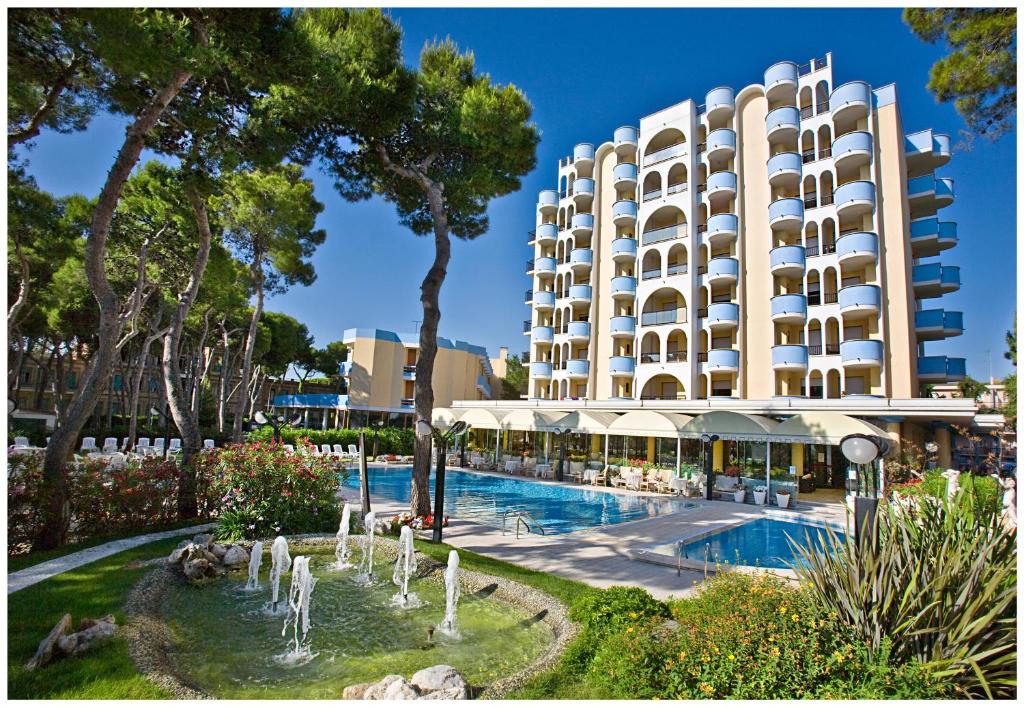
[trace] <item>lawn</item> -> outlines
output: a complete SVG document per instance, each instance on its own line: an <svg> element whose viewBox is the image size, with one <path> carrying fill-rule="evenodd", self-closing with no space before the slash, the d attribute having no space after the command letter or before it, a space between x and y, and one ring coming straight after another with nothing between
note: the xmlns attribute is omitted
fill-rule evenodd
<svg viewBox="0 0 1024 707"><path fill-rule="evenodd" d="M135 561L166 556L180 541L175 538L145 545L62 574L10 595L8 599L8 697L14 699L71 699L94 698L119 699L167 699L169 695L136 673L125 643L119 639L97 648L82 657L65 659L33 672L26 671L23 666L33 655L39 642L65 613L70 612L76 624L80 619L114 613L120 624L124 621L123 606L130 589L151 567L125 567ZM547 592L569 604L587 588L583 584L526 569L469 552L460 551L461 566L466 569L507 577ZM417 549L441 562L446 561L451 546L418 541Z"/></svg>

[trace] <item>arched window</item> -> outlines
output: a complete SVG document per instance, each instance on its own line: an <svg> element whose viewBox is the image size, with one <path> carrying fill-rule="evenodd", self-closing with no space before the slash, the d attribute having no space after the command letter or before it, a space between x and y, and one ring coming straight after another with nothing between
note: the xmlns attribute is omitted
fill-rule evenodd
<svg viewBox="0 0 1024 707"><path fill-rule="evenodd" d="M812 131L808 130L802 134L801 141L801 151L803 158L804 164L815 161L815 148L814 135Z"/></svg>
<svg viewBox="0 0 1024 707"><path fill-rule="evenodd" d="M646 201L662 197L662 186L660 173L656 171L651 171L645 176L643 184L643 191L642 200Z"/></svg>
<svg viewBox="0 0 1024 707"><path fill-rule="evenodd" d="M824 159L831 156L831 147L832 143L831 130L828 125L821 125L818 130L818 155L819 159Z"/></svg>
<svg viewBox="0 0 1024 707"><path fill-rule="evenodd" d="M644 254L642 262L642 279L646 280L661 277L662 269L661 256L660 252L654 249L650 249Z"/></svg>
<svg viewBox="0 0 1024 707"><path fill-rule="evenodd" d="M828 84L824 79L816 85L816 110L817 114L821 114L829 110L829 104L828 100L829 96L829 89Z"/></svg>
<svg viewBox="0 0 1024 707"><path fill-rule="evenodd" d="M677 163L670 168L667 177L667 185L666 196L684 191L687 187L687 169L685 164Z"/></svg>
<svg viewBox="0 0 1024 707"><path fill-rule="evenodd" d="M666 276L681 275L686 273L688 269L688 258L686 246L681 244L674 244L669 250L667 258L667 263Z"/></svg>
<svg viewBox="0 0 1024 707"><path fill-rule="evenodd" d="M818 204L817 199L817 191L814 176L812 175L807 175L803 181L803 198L805 210L806 209L816 208Z"/></svg>
<svg viewBox="0 0 1024 707"><path fill-rule="evenodd" d="M800 92L799 101L800 115L801 119L806 119L813 116L813 100L812 91L809 86L804 86Z"/></svg>

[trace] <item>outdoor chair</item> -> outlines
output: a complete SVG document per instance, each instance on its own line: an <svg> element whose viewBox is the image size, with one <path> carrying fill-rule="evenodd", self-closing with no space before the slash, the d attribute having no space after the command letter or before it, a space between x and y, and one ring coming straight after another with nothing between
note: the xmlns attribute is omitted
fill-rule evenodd
<svg viewBox="0 0 1024 707"><path fill-rule="evenodd" d="M671 488L672 470L661 470L658 477L657 484L657 491L660 493L671 493Z"/></svg>
<svg viewBox="0 0 1024 707"><path fill-rule="evenodd" d="M333 444L333 452L336 457L341 458L347 457L347 453L344 450L343 446L340 444Z"/></svg>
<svg viewBox="0 0 1024 707"><path fill-rule="evenodd" d="M358 447L354 444L348 444L348 454L350 457L357 458L359 457L359 451Z"/></svg>
<svg viewBox="0 0 1024 707"><path fill-rule="evenodd" d="M608 481L608 477L609 467L605 465L603 468L597 471L597 472L591 481L591 485L607 485Z"/></svg>
<svg viewBox="0 0 1024 707"><path fill-rule="evenodd" d="M569 479L575 483L582 483L583 477L583 468L575 468L574 463L570 463L569 467L569 471L568 475Z"/></svg>
<svg viewBox="0 0 1024 707"><path fill-rule="evenodd" d="M26 448L30 446L28 438L23 436L16 436L14 439L14 448Z"/></svg>
<svg viewBox="0 0 1024 707"><path fill-rule="evenodd" d="M152 446L156 449L161 456L164 452L166 440L165 438L155 438Z"/></svg>
<svg viewBox="0 0 1024 707"><path fill-rule="evenodd" d="M169 452L173 452L181 449L182 445L182 440L179 438L171 438L170 443Z"/></svg>
<svg viewBox="0 0 1024 707"><path fill-rule="evenodd" d="M323 456L334 456L334 452L333 452L330 444L321 444L321 451Z"/></svg>
<svg viewBox="0 0 1024 707"><path fill-rule="evenodd" d="M143 448L147 448L151 446L150 443L150 438L146 437L141 437L137 439L135 446L135 451L137 452L144 451Z"/></svg>
<svg viewBox="0 0 1024 707"><path fill-rule="evenodd" d="M109 464L108 469L123 470L126 465L127 458L125 454L120 452L115 452L109 456Z"/></svg>
<svg viewBox="0 0 1024 707"><path fill-rule="evenodd" d="M290 453L294 453L295 449L294 445L290 444L284 444L283 447L286 452Z"/></svg>
<svg viewBox="0 0 1024 707"><path fill-rule="evenodd" d="M618 468L618 473L611 479L612 487L626 487L627 483L627 476L630 471L630 467L622 466Z"/></svg>
<svg viewBox="0 0 1024 707"><path fill-rule="evenodd" d="M211 449L215 448L215 439L203 439L203 449Z"/></svg>
<svg viewBox="0 0 1024 707"><path fill-rule="evenodd" d="M89 451L93 451L97 449L95 437L85 437L82 441L81 450L80 450L83 454L87 454Z"/></svg>

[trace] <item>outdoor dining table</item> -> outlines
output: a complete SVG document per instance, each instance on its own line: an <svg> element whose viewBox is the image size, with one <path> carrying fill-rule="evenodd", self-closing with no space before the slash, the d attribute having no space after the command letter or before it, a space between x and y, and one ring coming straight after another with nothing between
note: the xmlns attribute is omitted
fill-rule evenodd
<svg viewBox="0 0 1024 707"><path fill-rule="evenodd" d="M643 472L639 470L635 470L625 473L626 487L633 490L639 490L640 484L643 477Z"/></svg>
<svg viewBox="0 0 1024 707"><path fill-rule="evenodd" d="M505 463L505 471L511 474L516 472L520 467L520 462L517 460L507 460Z"/></svg>
<svg viewBox="0 0 1024 707"><path fill-rule="evenodd" d="M596 469L588 468L583 471L582 478L582 483L588 483L593 484L600 470Z"/></svg>
<svg viewBox="0 0 1024 707"><path fill-rule="evenodd" d="M688 478L674 477L669 480L669 488L674 493L686 493L689 487L690 481Z"/></svg>
<svg viewBox="0 0 1024 707"><path fill-rule="evenodd" d="M540 463L536 465L533 471L536 478L547 477L552 475L552 468L550 464L546 463Z"/></svg>

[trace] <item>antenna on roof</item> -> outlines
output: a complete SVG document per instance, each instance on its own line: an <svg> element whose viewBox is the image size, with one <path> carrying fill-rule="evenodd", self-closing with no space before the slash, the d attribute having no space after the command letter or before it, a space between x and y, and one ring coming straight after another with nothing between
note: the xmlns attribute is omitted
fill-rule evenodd
<svg viewBox="0 0 1024 707"><path fill-rule="evenodd" d="M421 322L421 320L413 320L414 326L414 333L418 333Z"/></svg>

